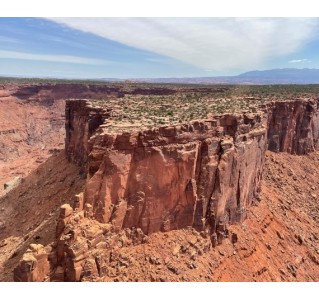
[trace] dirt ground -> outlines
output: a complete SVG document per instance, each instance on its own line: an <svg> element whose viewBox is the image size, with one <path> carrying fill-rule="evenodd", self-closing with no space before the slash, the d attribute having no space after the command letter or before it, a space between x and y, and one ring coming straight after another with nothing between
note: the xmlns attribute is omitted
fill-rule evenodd
<svg viewBox="0 0 319 300"><path fill-rule="evenodd" d="M4 196L0 198L0 281L12 281L13 275L12 270L28 247L32 243L40 243L46 246L53 241L55 237L56 220L59 213L59 207L64 203L72 203L73 196L81 191L85 182L79 175L78 169L75 165L68 163L63 152L54 155L27 176L18 187L9 192Z"/></svg>
<svg viewBox="0 0 319 300"><path fill-rule="evenodd" d="M12 87L11 90L0 90L0 196L3 191L3 185L18 176L22 178L26 176L52 155L54 151L63 149L65 132L64 112L65 100L59 100L55 101L48 106L42 103L35 101L34 102L21 99L11 95L17 90Z"/></svg>

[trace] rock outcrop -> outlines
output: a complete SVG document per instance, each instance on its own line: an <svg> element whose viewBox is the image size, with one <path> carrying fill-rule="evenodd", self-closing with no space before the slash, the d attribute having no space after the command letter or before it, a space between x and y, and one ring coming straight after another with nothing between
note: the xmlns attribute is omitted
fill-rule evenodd
<svg viewBox="0 0 319 300"><path fill-rule="evenodd" d="M289 102L285 101L281 101L275 102L267 106L268 120L268 150L275 152L286 152L299 155L307 154L315 149L319 136L319 113L318 100L297 100Z"/></svg>
<svg viewBox="0 0 319 300"><path fill-rule="evenodd" d="M37 257L25 257L15 271L15 279L19 281L41 280L62 281L79 281L96 279L111 271L108 267L114 261L119 262L116 249L145 242L149 233L192 227L210 239L213 246L219 245L228 233L227 225L242 222L246 216L246 211L259 196L266 149L278 152L284 151L294 154L306 154L316 148L319 132L318 101L305 101L277 102L264 105L258 113L229 114L217 115L205 120L192 121L187 124L154 128L150 130L111 131L104 124L113 112L94 107L87 101L72 100L67 102L66 111L66 152L69 159L80 166L83 174L87 176L85 190L74 197L74 208L63 204L57 226L56 241L47 255L47 262L42 266ZM50 277L37 275L38 270L46 269L50 261ZM37 269L29 261L37 261Z"/></svg>
<svg viewBox="0 0 319 300"><path fill-rule="evenodd" d="M69 146L66 147L67 150L66 153L69 160L79 165L83 171L86 165L88 157L88 145L89 139L98 127L103 124L104 120L110 117L110 112L106 110L98 108L94 108L85 101L79 100L74 100L72 101L67 101L65 110L66 116L65 129L66 127L66 137L65 144Z"/></svg>
<svg viewBox="0 0 319 300"><path fill-rule="evenodd" d="M31 244L29 248L23 256L18 266L14 270L14 281L33 282L40 281L44 281L48 275L50 270L50 265L48 259L48 254L49 250L45 249L43 245L39 244Z"/></svg>
<svg viewBox="0 0 319 300"><path fill-rule="evenodd" d="M191 226L199 230L209 229L213 239L220 240L219 236L223 236L227 224L241 222L245 217L245 211L258 197L261 182L264 154L267 148L272 151L305 154L314 150L319 136L319 121L318 102L313 100L282 101L266 104L257 114L227 114L214 116L206 120L193 121L183 125L155 128L150 130L125 132L111 132L103 124L112 113L95 107L88 102L75 100L67 103L66 114L67 118L66 129L67 133L66 148L69 159L78 163L87 175L87 182L83 197L83 205L91 204L93 217L101 223L110 223L120 229L135 227L140 228L146 234Z"/></svg>
<svg viewBox="0 0 319 300"><path fill-rule="evenodd" d="M7 192L19 185L21 183L22 179L20 176L15 177L13 180L12 180L4 184L4 190L6 190L6 192Z"/></svg>
<svg viewBox="0 0 319 300"><path fill-rule="evenodd" d="M120 248L132 245L138 245L145 241L145 236L141 229L137 228L127 228L120 231L115 226L98 222L90 217L89 203L85 210L77 209L74 212L70 205L66 204L61 206L56 231L56 241L53 245L45 248L41 245L31 245L20 261L18 266L14 270L14 281L82 281L86 278L95 279L104 275L108 272L110 260L114 259L114 248Z"/></svg>
<svg viewBox="0 0 319 300"><path fill-rule="evenodd" d="M66 151L70 159L85 167L88 176L87 183L83 196L83 204L91 204L94 218L102 223L110 223L120 229L135 227L140 228L146 234L191 226L203 231L208 227L212 233L224 234L223 229L227 223L240 222L245 216L245 209L257 197L260 186L261 176L267 137L264 116L263 114L251 114L221 115L207 120L195 121L183 125L157 128L151 130L116 133L110 133L102 126L98 127L107 116L104 112L99 114L96 108L91 109L87 102L69 101L67 105L67 128Z"/></svg>

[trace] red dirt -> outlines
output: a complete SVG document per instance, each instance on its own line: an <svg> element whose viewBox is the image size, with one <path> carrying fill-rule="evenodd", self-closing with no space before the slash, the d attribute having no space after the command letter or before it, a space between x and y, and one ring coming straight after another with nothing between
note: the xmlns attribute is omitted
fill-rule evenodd
<svg viewBox="0 0 319 300"><path fill-rule="evenodd" d="M65 132L64 127L64 112L65 100L60 100L54 101L52 105L46 106L37 101L28 101L19 99L11 95L16 91L17 87L8 86L5 90L0 90L0 128L2 133L0 136L0 195L3 190L3 184L11 180L17 176L23 177L42 163L49 157L55 149L63 149Z"/></svg>
<svg viewBox="0 0 319 300"><path fill-rule="evenodd" d="M54 155L27 176L18 187L7 193L4 197L0 198L0 224L1 228L0 235L0 281L12 281L13 272L13 268L31 243L39 243L46 245L52 242L55 236L56 222L60 205L64 203L71 203L74 195L83 189L84 181L79 175L79 170L74 164L70 164L66 159L63 151Z"/></svg>

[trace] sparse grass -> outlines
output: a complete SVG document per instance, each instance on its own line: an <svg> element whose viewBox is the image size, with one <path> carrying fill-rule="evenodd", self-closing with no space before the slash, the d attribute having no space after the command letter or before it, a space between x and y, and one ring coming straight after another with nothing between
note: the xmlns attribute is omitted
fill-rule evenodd
<svg viewBox="0 0 319 300"><path fill-rule="evenodd" d="M176 85L172 86L164 85L152 85L148 84L144 86L152 90L152 86L157 88L162 87L169 88L173 88L175 92L167 95L144 95L126 94L121 98L114 98L103 100L91 100L92 105L110 108L113 112L113 117L108 121L113 124L112 128L115 129L119 126L125 127L125 123L131 126L151 128L155 126L174 125L187 122L196 119L206 119L208 114L236 113L237 112L256 112L258 105L273 101L284 100L294 100L298 98L313 98L319 96L319 85L274 85L254 86L196 85ZM135 84L138 86L142 84Z"/></svg>
<svg viewBox="0 0 319 300"><path fill-rule="evenodd" d="M110 88L115 94L106 94L104 100L89 100L93 106L99 106L109 108L112 112L112 117L108 120L114 131L118 127L142 127L151 128L155 126L161 126L184 123L196 119L206 119L208 114L236 113L245 111L250 112L257 112L257 106L271 101L315 98L319 98L319 85L248 85L204 84L188 84L138 83L130 81L116 82L111 82L88 80L70 80L26 78L12 78L0 77L0 83L5 84L46 84L50 85L65 84L80 84L104 86Z"/></svg>

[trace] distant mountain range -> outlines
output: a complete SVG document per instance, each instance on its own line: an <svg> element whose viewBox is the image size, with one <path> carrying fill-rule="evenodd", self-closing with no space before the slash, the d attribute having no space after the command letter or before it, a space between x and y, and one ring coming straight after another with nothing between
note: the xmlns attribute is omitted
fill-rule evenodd
<svg viewBox="0 0 319 300"><path fill-rule="evenodd" d="M113 78L75 79L67 79L50 77L42 78L30 78L17 76L13 77L8 77L0 74L0 82L21 81L34 80L37 82L53 82L57 81L59 82L70 81L80 83L85 83L90 82L94 83L109 82L126 82L124 81L133 82L158 83L187 84L248 84L256 85L261 84L319 84L319 69L312 69L306 68L302 69L290 68L284 69L276 69L257 71L251 71L234 76L201 77L160 78L129 78L125 79Z"/></svg>
<svg viewBox="0 0 319 300"><path fill-rule="evenodd" d="M235 76L202 77L186 78L152 78L134 79L134 81L142 82L157 83L192 83L197 84L201 83L206 84L319 84L319 69L303 69L287 68L285 69L277 69L258 71L251 71Z"/></svg>

